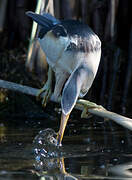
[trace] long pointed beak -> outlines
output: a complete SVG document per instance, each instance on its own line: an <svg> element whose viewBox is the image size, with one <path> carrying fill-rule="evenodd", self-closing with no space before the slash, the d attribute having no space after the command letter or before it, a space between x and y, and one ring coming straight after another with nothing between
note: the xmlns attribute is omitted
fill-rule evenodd
<svg viewBox="0 0 132 180"><path fill-rule="evenodd" d="M70 113L66 115L62 112L61 118L61 122L59 131L57 137L57 145L60 146L61 146L61 144L63 137L64 133L67 123L67 122L69 118Z"/></svg>

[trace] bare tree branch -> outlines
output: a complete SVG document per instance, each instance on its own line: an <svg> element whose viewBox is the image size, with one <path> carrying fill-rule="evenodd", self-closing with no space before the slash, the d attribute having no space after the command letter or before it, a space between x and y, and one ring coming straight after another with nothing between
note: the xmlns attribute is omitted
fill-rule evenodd
<svg viewBox="0 0 132 180"><path fill-rule="evenodd" d="M88 100L79 99L76 104L75 108L79 109L83 111L81 117L85 117L86 119L88 112L101 117L110 119L123 126L124 127L130 129L128 130L132 130L132 119L119 115L119 114L108 111L101 106L98 105L94 103L87 101ZM2 88L6 89L23 93L29 95L33 96L37 96L38 90L38 89L33 88L26 86L14 83L2 80L0 80L0 88ZM41 96L43 99L44 95L44 94L42 94ZM60 99L57 101L60 102Z"/></svg>

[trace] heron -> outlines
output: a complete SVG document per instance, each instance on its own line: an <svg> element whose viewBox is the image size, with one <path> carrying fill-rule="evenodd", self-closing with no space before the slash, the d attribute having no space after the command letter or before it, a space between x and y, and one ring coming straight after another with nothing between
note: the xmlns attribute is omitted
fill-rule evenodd
<svg viewBox="0 0 132 180"><path fill-rule="evenodd" d="M45 104L48 96L50 96L51 83L52 79L51 72L53 71L55 74L55 84L54 91L51 97L51 99L56 101L61 96L61 108L62 110L60 126L57 137L57 145L60 146L62 145L62 140L69 116L74 107L76 103L78 98L83 98L87 93L92 85L96 75L99 66L101 54L101 42L99 38L92 30L88 25L81 22L77 20L68 19L60 20L48 13L45 13L41 15L30 11L26 12L27 17L28 16L40 26L40 29L38 39L40 45L46 56L47 63L49 64L48 79L46 83L43 87L38 94L40 94L45 91L45 95L43 99L43 104Z"/></svg>

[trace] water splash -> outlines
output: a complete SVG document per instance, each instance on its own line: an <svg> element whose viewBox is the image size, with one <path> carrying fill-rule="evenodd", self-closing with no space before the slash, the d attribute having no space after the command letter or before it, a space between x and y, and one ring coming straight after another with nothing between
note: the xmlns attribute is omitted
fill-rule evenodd
<svg viewBox="0 0 132 180"><path fill-rule="evenodd" d="M57 141L56 139L57 135L53 129L48 129L50 128L43 130L42 129L39 133L34 139L33 142L34 149L35 161L35 167L36 169L41 170L45 167L47 167L49 170L52 166L53 169L53 163L56 167L54 160L54 159L62 156L63 155L63 151L62 147L58 147L57 145ZM52 159L52 161L47 161L47 159Z"/></svg>

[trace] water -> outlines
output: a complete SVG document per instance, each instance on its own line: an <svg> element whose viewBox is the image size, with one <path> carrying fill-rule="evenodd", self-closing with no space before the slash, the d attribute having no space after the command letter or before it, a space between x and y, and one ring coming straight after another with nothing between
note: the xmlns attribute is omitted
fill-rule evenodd
<svg viewBox="0 0 132 180"><path fill-rule="evenodd" d="M9 121L5 120L0 123L0 180L24 180L55 180L53 179L62 180L73 180L77 179L82 180L89 179L93 180L98 179L111 179L115 180L116 179L122 180L132 179L132 142L131 144L132 137L130 132L126 132L125 130L114 125L114 129L112 132L108 123L103 124L101 120L95 123L95 120L93 124L93 120L81 120L81 124L79 120L70 120L65 134L62 147L58 148L54 145L55 141L56 134L53 130L57 131L58 127L58 122L52 121L48 124L49 120L46 119L42 121L28 120L18 120ZM50 127L54 129L46 129Z"/></svg>

